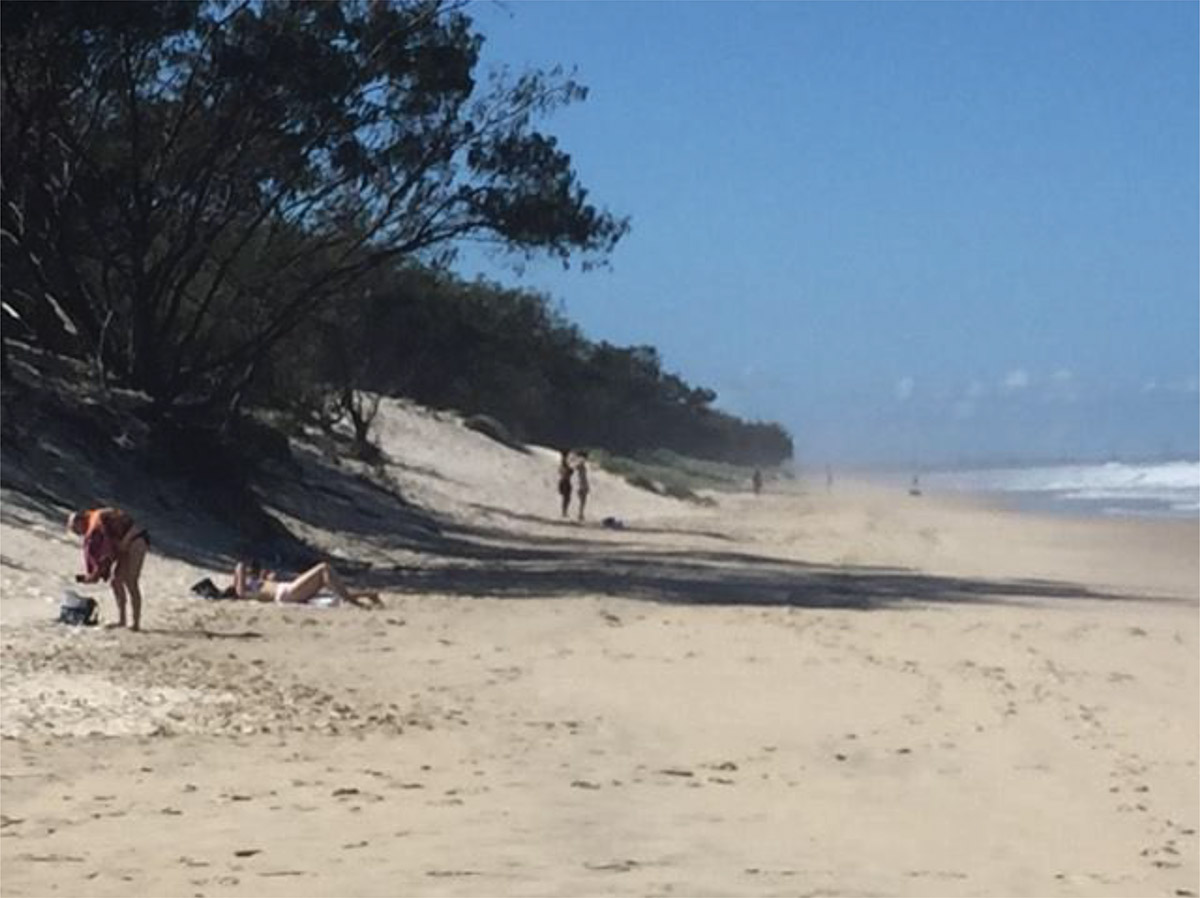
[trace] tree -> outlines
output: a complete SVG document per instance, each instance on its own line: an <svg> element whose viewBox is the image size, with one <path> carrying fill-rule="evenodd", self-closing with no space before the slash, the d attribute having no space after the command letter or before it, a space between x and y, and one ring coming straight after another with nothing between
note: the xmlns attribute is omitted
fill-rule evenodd
<svg viewBox="0 0 1200 898"><path fill-rule="evenodd" d="M623 347L588 340L545 295L478 280L467 282L445 272L414 265L392 265L372 272L285 340L256 385L253 399L256 405L282 407L327 424L336 419L353 425L358 453L367 458L374 453L366 438L377 395L404 395L426 405L497 418L514 437L553 446L589 446L634 456L662 448L684 455L741 464L773 465L792 456L792 438L778 425L746 422L713 408L716 393L663 370L661 357L652 346Z"/></svg>
<svg viewBox="0 0 1200 898"><path fill-rule="evenodd" d="M151 395L161 411L185 401L205 407L235 403L278 342L366 273L397 259L445 260L459 239L486 239L514 252L602 262L628 228L627 222L591 205L566 153L534 121L587 93L563 71L494 74L481 85L476 74L482 43L462 5L437 2L248 2L9 2L0 7L0 114L0 295L6 312L48 347L92 358L100 371Z"/></svg>

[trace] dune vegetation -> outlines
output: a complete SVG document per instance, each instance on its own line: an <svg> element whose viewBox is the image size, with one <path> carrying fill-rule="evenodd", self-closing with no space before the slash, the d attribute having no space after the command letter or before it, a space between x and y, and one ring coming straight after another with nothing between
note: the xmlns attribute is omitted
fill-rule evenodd
<svg viewBox="0 0 1200 898"><path fill-rule="evenodd" d="M564 71L482 72L479 34L463 4L341 4L18 4L5 9L3 34L2 235L3 382L11 436L54 359L75 362L72 378L107 406L121 392L121 410L137 421L117 427L135 454L165 440L211 458L264 448L263 421L285 433L313 423L329 432L344 423L353 435L350 451L367 460L378 453L370 431L382 395L494 418L517 441L602 448L625 456L660 449L726 462L773 465L791 456L791 437L778 425L745 422L715 408L716 394L664 370L653 347L622 347L589 340L542 295L457 278L454 253L464 240L483 241L519 259L542 257L585 268L602 264L629 231L628 220L593 203L566 151L541 125L555 110L586 99L587 89Z"/></svg>

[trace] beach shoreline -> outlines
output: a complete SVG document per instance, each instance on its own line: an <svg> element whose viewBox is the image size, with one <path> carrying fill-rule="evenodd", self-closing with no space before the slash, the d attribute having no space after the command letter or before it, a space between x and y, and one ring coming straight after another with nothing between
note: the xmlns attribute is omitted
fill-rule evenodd
<svg viewBox="0 0 1200 898"><path fill-rule="evenodd" d="M1180 520L1194 520L1200 517L1200 461L1193 459L1164 459L1149 461L1093 461L936 467L923 467L917 474L922 493L941 497L968 496L1001 509L1067 518L1126 517ZM915 473L892 470L862 473L861 480L888 489L908 488Z"/></svg>

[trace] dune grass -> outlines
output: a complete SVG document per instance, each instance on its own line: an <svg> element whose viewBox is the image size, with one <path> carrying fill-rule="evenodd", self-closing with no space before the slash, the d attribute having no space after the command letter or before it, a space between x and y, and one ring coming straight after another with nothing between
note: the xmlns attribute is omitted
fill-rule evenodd
<svg viewBox="0 0 1200 898"><path fill-rule="evenodd" d="M601 450L592 451L589 456L604 470L622 477L632 485L658 494L701 504L712 504L712 500L698 494L703 490L736 491L749 489L753 468L693 458L663 449L638 454L633 458L617 455Z"/></svg>

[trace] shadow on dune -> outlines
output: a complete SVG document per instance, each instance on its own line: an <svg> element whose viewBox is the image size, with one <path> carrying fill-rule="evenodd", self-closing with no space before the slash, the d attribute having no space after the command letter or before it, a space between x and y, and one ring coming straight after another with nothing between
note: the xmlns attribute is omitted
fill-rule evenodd
<svg viewBox="0 0 1200 898"><path fill-rule="evenodd" d="M735 541L734 537L717 531L689 528L676 528L648 527L635 524L624 524L619 532L629 534L676 535L697 536L727 542ZM470 507L485 512L497 515L511 520L537 524L542 526L553 525L569 528L578 526L570 519L553 519L515 512L498 507L472 503Z"/></svg>
<svg viewBox="0 0 1200 898"><path fill-rule="evenodd" d="M405 500L396 484L381 475L366 476L324 458L311 448L299 447L287 469L255 477L252 489L263 506L287 519L365 540L383 550L407 550L429 559L430 567L365 570L355 559L319 552L282 527L258 528L266 536L255 542L186 498L195 493L173 488L170 480L143 477L121 453L83 442L78 431L55 433L54 459L47 464L47 433L33 452L9 444L5 453L5 518L20 526L42 515L61 519L67 508L110 501L130 509L153 533L154 552L212 571L229 571L234 558L256 556L281 569L299 570L316 559L329 559L355 582L396 593L434 593L466 597L549 598L599 594L666 603L872 610L928 603L1010 603L1087 599L1165 601L1100 592L1073 584L1038 580L991 580L941 576L891 568L819 566L708 546L696 551L667 550L648 543L645 537L665 534L728 541L729 535L693 529L639 528L607 532L603 540L565 535L539 535L451 520ZM488 507L502 518L553 526L554 517L538 518ZM202 633L197 638L255 638L252 634Z"/></svg>

